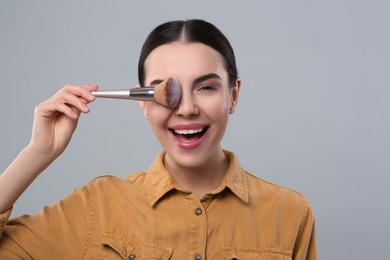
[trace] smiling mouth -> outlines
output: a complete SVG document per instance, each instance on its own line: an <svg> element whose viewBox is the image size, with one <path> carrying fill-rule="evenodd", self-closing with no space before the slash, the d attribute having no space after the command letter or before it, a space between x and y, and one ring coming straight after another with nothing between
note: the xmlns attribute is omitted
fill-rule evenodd
<svg viewBox="0 0 390 260"><path fill-rule="evenodd" d="M200 139L207 131L209 127L208 126L204 126L206 127L195 129L170 129L170 130L175 137L184 142L194 141Z"/></svg>

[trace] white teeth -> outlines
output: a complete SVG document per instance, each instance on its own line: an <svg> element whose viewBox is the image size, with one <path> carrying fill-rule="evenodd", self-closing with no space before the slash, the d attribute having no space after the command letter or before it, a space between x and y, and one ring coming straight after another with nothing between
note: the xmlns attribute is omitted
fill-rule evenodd
<svg viewBox="0 0 390 260"><path fill-rule="evenodd" d="M173 131L177 134L181 134L185 135L198 133L202 131L204 129L181 129L179 130L175 130Z"/></svg>

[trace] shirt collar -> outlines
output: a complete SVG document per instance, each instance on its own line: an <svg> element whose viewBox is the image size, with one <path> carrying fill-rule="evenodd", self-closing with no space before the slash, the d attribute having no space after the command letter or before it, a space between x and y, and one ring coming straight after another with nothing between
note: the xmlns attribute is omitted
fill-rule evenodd
<svg viewBox="0 0 390 260"><path fill-rule="evenodd" d="M175 182L165 167L163 160L164 160L165 152L161 152L146 173L147 192L152 208L165 194L174 189L181 190ZM240 165L238 160L232 152L224 151L224 153L229 162L229 166L225 176L219 187L209 194L217 194L221 192L226 188L229 188L232 192L234 194L245 203L249 202L247 179L244 169Z"/></svg>

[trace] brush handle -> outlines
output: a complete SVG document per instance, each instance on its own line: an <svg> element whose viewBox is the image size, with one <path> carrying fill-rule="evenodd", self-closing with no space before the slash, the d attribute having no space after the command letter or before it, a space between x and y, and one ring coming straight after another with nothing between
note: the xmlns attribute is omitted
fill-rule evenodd
<svg viewBox="0 0 390 260"><path fill-rule="evenodd" d="M144 87L140 88L134 88L130 89L130 93L129 95L131 99L140 100L154 100L154 96L155 90L154 92L154 87Z"/></svg>
<svg viewBox="0 0 390 260"><path fill-rule="evenodd" d="M154 100L154 88L152 87L144 87L142 88L136 88L124 90L106 90L91 92L95 97L100 98L105 98L122 99L143 100Z"/></svg>

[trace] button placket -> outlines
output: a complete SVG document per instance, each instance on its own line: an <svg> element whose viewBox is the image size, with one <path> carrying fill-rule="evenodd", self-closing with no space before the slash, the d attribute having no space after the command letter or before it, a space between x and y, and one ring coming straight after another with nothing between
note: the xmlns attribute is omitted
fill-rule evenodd
<svg viewBox="0 0 390 260"><path fill-rule="evenodd" d="M207 240L207 215L205 210L197 197L193 194L190 194L184 198L186 203L188 207L189 212L191 214L189 220L189 244L188 242L189 250L188 252L191 259L198 259L202 260L204 258L203 255L205 252Z"/></svg>

